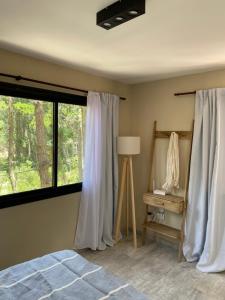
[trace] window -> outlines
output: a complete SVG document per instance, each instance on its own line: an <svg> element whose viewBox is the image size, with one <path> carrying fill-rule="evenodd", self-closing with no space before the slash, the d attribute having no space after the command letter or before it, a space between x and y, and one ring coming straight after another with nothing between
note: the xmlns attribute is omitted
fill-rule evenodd
<svg viewBox="0 0 225 300"><path fill-rule="evenodd" d="M0 207L6 207L74 192L81 190L83 171L84 135L85 129L86 107L86 97L63 93L3 83L0 83Z"/></svg>
<svg viewBox="0 0 225 300"><path fill-rule="evenodd" d="M59 103L59 107L58 120L59 118L58 127L58 185L61 186L72 183L77 182L81 182L83 177L83 162L84 144L83 137L84 139L85 117L85 111L84 107L70 104Z"/></svg>

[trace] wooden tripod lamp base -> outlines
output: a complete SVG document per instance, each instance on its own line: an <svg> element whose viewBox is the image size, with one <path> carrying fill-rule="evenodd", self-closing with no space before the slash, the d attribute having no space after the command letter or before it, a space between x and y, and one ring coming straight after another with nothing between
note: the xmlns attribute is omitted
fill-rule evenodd
<svg viewBox="0 0 225 300"><path fill-rule="evenodd" d="M132 220L133 238L133 242L134 248L137 248L136 224L135 201L134 191L133 168L132 156L140 153L140 137L118 137L118 141L117 146L119 156L120 155L124 155L122 165L122 169L120 189L117 207L117 211L115 227L115 240L117 243L120 239L120 234L121 220L122 212L124 197L125 189L125 185L129 183L130 191L131 210Z"/></svg>

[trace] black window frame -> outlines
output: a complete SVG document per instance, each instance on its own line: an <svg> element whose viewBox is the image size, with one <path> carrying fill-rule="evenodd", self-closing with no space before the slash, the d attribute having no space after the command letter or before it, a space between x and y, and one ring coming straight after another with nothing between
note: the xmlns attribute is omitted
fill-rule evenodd
<svg viewBox="0 0 225 300"><path fill-rule="evenodd" d="M0 82L0 95L8 96L19 97L32 100L39 100L53 103L53 174L53 185L52 187L37 189L30 191L9 194L0 196L0 209L33 202L56 197L73 193L80 192L82 189L82 182L78 183L61 186L57 186L58 156L58 107L59 103L72 104L74 105L85 106L87 105L87 97L85 96L45 89L3 82Z"/></svg>

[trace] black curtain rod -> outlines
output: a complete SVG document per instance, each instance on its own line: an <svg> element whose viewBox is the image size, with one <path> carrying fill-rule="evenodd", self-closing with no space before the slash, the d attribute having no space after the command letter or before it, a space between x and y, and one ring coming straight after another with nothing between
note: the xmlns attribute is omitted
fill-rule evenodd
<svg viewBox="0 0 225 300"><path fill-rule="evenodd" d="M30 82L42 84L46 85L51 86L62 88L79 92L87 94L89 92L86 90L80 89L67 86L58 84L56 84L44 81L33 79L25 77L18 75L14 75L10 74L0 73L0 76L4 76L3 77L15 79L16 81L20 81L22 80ZM120 97L120 100L126 100L126 98L124 97Z"/></svg>
<svg viewBox="0 0 225 300"><path fill-rule="evenodd" d="M174 93L174 96L178 96L191 95L195 95L196 93L196 91L189 91L191 92L186 92Z"/></svg>

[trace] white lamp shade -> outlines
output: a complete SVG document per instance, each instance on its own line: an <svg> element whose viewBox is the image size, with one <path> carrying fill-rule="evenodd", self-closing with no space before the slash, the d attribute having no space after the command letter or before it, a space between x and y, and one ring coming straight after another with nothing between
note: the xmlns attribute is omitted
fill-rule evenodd
<svg viewBox="0 0 225 300"><path fill-rule="evenodd" d="M118 154L123 155L135 155L140 154L140 137L127 136L125 137L118 137L117 140L117 150Z"/></svg>

